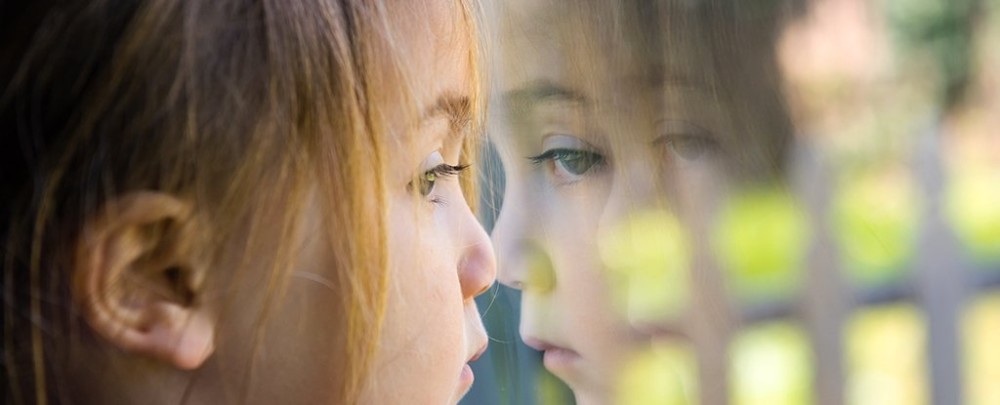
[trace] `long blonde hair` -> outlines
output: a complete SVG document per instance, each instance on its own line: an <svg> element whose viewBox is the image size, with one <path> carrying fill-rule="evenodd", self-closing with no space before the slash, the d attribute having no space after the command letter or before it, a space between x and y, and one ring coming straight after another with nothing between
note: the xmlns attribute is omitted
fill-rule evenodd
<svg viewBox="0 0 1000 405"><path fill-rule="evenodd" d="M69 357L64 340L75 337L76 320L68 291L70 247L78 237L82 223L123 192L153 189L186 197L211 224L205 251L211 256L238 231L262 219L256 201L266 197L283 205L282 234L293 235L309 189L321 189L327 228L351 236L330 238L339 278L333 281L343 302L344 401L350 403L357 399L373 357L386 302L387 266L384 185L387 135L385 105L404 100L374 77L378 71L400 76L405 67L390 41L387 5L380 1L337 1L227 0L191 1L155 0L124 2L100 1L47 4L4 5L0 69L0 115L3 215L0 224L3 241L3 373L6 403L44 403L63 392L59 368ZM278 296L291 264L292 246L279 244L267 299ZM470 3L458 1L472 36L476 25ZM472 110L480 117L483 107L476 75ZM477 48L470 55L476 73ZM465 152L475 150L473 137Z"/></svg>

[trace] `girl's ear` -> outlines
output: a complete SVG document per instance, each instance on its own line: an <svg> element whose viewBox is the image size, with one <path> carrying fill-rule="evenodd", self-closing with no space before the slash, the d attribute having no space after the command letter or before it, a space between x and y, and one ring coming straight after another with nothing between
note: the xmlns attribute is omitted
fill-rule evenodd
<svg viewBox="0 0 1000 405"><path fill-rule="evenodd" d="M72 295L88 325L107 342L127 352L159 360L181 369L193 369L199 367L213 351L215 328L213 318L204 304L203 282L208 265L197 256L197 236L205 232L192 215L191 204L170 194L155 192L133 192L122 196L108 203L101 213L87 220L77 241L73 273Z"/></svg>

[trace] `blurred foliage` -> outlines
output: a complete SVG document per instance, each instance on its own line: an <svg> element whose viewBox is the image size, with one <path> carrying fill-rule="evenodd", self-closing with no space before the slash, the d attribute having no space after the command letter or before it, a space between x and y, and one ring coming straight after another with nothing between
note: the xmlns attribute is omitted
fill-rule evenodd
<svg viewBox="0 0 1000 405"><path fill-rule="evenodd" d="M883 169L855 173L842 181L834 202L833 223L836 239L843 254L843 261L847 275L856 282L868 285L899 281L913 258L921 209L919 195L910 177L904 168L890 166Z"/></svg>
<svg viewBox="0 0 1000 405"><path fill-rule="evenodd" d="M549 372L542 370L537 377L537 404L542 405L572 405L576 403L571 392L563 382Z"/></svg>
<svg viewBox="0 0 1000 405"><path fill-rule="evenodd" d="M1000 323L1000 291L974 300L964 314L962 339L964 350L963 363L965 367L963 371L967 379L966 394L967 401L971 405L987 405L1000 404L1000 390L996 384L1000 379Z"/></svg>
<svg viewBox="0 0 1000 405"><path fill-rule="evenodd" d="M854 405L917 405L929 403L928 368L926 364L926 324L922 312L910 304L897 304L888 306L868 308L855 313L848 323L846 333L847 377L847 403Z"/></svg>
<svg viewBox="0 0 1000 405"><path fill-rule="evenodd" d="M697 404L696 361L693 351L685 345L673 342L658 341L653 343L648 350L635 354L626 364L619 379L616 404L625 405L678 405Z"/></svg>
<svg viewBox="0 0 1000 405"><path fill-rule="evenodd" d="M968 171L952 179L946 197L946 212L964 246L968 249L973 259L985 264L1000 264L1000 170L995 173L985 170L979 171Z"/></svg>
<svg viewBox="0 0 1000 405"><path fill-rule="evenodd" d="M799 284L810 237L807 220L804 211L787 191L779 187L763 187L746 190L731 197L722 209L713 238L716 252L728 278L729 289L745 300L777 300L789 298L794 294Z"/></svg>
<svg viewBox="0 0 1000 405"><path fill-rule="evenodd" d="M599 246L601 258L607 270L615 306L634 323L655 323L678 316L688 303L690 292L690 260L691 250L686 231L676 217L664 210L649 210L632 214L615 228L601 235Z"/></svg>
<svg viewBox="0 0 1000 405"><path fill-rule="evenodd" d="M904 60L902 64L912 69L917 66L917 76L923 78L936 77L938 82L935 97L945 109L949 109L962 99L968 85L971 71L973 45L972 36L974 26L973 21L979 8L979 0L884 0L882 4L894 42Z"/></svg>
<svg viewBox="0 0 1000 405"><path fill-rule="evenodd" d="M738 405L749 404L793 405L810 403L812 398L813 362L806 334L800 327L790 322L782 321L756 325L741 332L734 340L730 350L732 365L733 403Z"/></svg>

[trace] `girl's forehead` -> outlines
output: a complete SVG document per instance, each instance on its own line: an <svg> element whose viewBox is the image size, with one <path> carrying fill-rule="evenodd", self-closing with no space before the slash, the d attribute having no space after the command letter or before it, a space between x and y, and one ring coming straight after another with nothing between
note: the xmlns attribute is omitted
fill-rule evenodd
<svg viewBox="0 0 1000 405"><path fill-rule="evenodd" d="M461 2L451 0L438 0L422 2L400 2L400 7L389 12L393 38L389 44L396 60L398 74L390 78L388 90L401 93L402 98L385 100L389 106L393 124L404 126L393 132L401 136L398 140L404 148L424 150L427 142L435 144L448 143L450 139L427 139L412 135L426 133L420 129L441 118L462 115L462 107L468 106L468 100L474 97L472 55L472 28L466 20ZM437 135L447 135L448 131L430 131ZM427 18L414 19L411 15L421 15Z"/></svg>
<svg viewBox="0 0 1000 405"><path fill-rule="evenodd" d="M541 1L533 6L533 13L524 13L511 6L502 15L499 27L500 80L505 88L521 87L527 82L544 80L562 83L583 92L592 92L594 96L619 91L624 92L678 82L709 83L713 80L713 68L710 63L709 45L698 29L693 15L682 10L653 10L655 16L639 16L639 8L628 9L605 4L592 4L587 7L571 7L570 1Z"/></svg>
<svg viewBox="0 0 1000 405"><path fill-rule="evenodd" d="M397 0L398 6L393 8L389 11L389 23L395 34L391 42L401 43L405 46L423 52L432 50L436 52L433 56L448 52L470 40L471 33L471 27L466 19L466 12L465 7L461 1L453 0L439 0L412 2ZM422 18L411 18L419 14Z"/></svg>
<svg viewBox="0 0 1000 405"><path fill-rule="evenodd" d="M435 0L423 2L407 2L405 7L393 12L390 17L396 31L391 43L401 55L400 60L404 62L403 69L417 69L426 74L438 74L449 75L468 66L460 66L455 62L468 57L472 43L472 29L465 17L461 3L453 0ZM431 85L435 83L417 80L418 84ZM422 15L426 18L414 19L411 15Z"/></svg>

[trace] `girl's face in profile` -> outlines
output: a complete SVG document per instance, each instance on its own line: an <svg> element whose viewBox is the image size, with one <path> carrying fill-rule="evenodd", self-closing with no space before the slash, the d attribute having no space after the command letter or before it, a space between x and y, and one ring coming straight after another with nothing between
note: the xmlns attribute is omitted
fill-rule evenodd
<svg viewBox="0 0 1000 405"><path fill-rule="evenodd" d="M381 336L360 402L376 404L401 403L445 404L457 402L470 387L474 377L467 365L486 349L487 338L473 298L488 289L495 279L495 264L491 243L465 200L457 175L461 170L460 151L467 131L461 126L470 121L469 100L472 95L469 32L457 19L458 10L442 1L418 7L421 18L399 15L401 58L414 101L421 107L416 118L403 103L388 106L388 127L395 138L386 142L387 175L383 177L387 210L388 298ZM332 309L343 307L342 299L330 291L328 283L345 282L338 273L358 270L341 268L325 250L331 239L351 237L332 229L322 229L322 204L315 202L305 211L302 244L283 301L268 317L258 363L261 376L252 382L250 397L271 403L339 403L338 394L328 392L343 366L343 359L328 356L329 348L345 344L342 330L329 320L338 315Z"/></svg>
<svg viewBox="0 0 1000 405"><path fill-rule="evenodd" d="M420 31L404 33L406 40L415 44L405 58L413 72L414 96L420 108L416 129L401 142L389 166L392 176L388 179L390 290L385 326L374 371L372 403L456 403L471 387L473 375L468 365L486 350L487 337L473 298L486 291L494 283L496 273L494 253L490 240L465 199L456 174L469 162L460 161L460 152L471 121L472 76L469 55L471 37L462 22L449 23L458 9L437 4L428 7L430 18L417 21L409 15L403 16Z"/></svg>
<svg viewBox="0 0 1000 405"><path fill-rule="evenodd" d="M630 44L616 44L583 22L546 9L552 5L511 3L509 25L502 27L501 98L492 134L504 167L506 183L501 211L493 232L502 283L522 290L521 336L527 344L544 353L544 366L572 388L580 404L614 402L616 374L631 353L643 350L650 339L637 331L620 302L620 296L610 276L607 242L650 211L678 213L677 194L685 188L683 177L719 157L725 145L716 135L725 131L710 97L704 66L695 67L697 53L679 46L671 47L670 61L647 60L622 50Z"/></svg>

